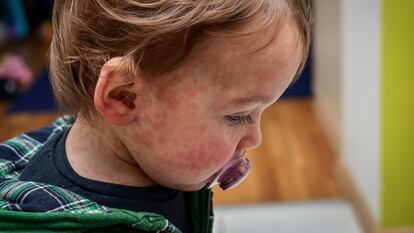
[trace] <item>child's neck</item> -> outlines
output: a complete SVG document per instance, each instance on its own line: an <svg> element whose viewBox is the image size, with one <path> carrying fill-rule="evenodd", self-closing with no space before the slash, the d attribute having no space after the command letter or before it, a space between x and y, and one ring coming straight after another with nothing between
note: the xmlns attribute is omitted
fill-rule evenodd
<svg viewBox="0 0 414 233"><path fill-rule="evenodd" d="M101 129L97 130L89 126L79 117L75 122L68 135L66 142L66 151L69 162L74 170L81 176L89 179L128 186L145 187L155 185L154 181L146 175L114 132L109 128Z"/></svg>

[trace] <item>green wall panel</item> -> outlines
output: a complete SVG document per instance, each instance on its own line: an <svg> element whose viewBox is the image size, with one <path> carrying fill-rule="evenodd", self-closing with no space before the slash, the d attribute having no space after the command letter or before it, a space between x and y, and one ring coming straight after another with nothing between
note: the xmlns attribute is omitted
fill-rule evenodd
<svg viewBox="0 0 414 233"><path fill-rule="evenodd" d="M386 228L391 227L395 227L414 226L414 0L383 0L383 66L382 133L382 159L383 163L382 172L382 204L381 225Z"/></svg>

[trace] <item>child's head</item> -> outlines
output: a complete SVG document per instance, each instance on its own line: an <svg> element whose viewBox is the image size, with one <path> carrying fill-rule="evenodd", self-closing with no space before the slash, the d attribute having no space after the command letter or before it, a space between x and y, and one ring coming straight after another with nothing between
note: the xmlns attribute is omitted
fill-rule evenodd
<svg viewBox="0 0 414 233"><path fill-rule="evenodd" d="M264 109L277 100L303 66L309 48L310 6L309 0L114 0L90 0L86 1L68 0L56 0L53 14L54 34L50 57L51 78L55 94L61 106L85 119L99 122L99 128L109 131L122 145L129 158L137 163L149 178L162 185L185 190L194 190L203 187L217 171L233 157L242 156L245 150L257 146L260 142L260 116Z"/></svg>

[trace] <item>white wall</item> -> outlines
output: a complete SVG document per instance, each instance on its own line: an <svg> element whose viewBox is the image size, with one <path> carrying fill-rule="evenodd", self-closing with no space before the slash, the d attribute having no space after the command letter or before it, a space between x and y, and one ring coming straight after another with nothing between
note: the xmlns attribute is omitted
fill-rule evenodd
<svg viewBox="0 0 414 233"><path fill-rule="evenodd" d="M341 24L342 44L341 48L342 86L342 115L343 119L342 144L341 154L347 168L354 180L377 223L380 219L380 171L381 165L380 142L380 110L381 98L380 94L381 74L381 0L342 0L341 7Z"/></svg>
<svg viewBox="0 0 414 233"><path fill-rule="evenodd" d="M380 0L314 0L315 9L314 54L315 67L314 80L315 102L321 120L336 151L340 154L343 161L369 208L375 220L379 223L380 209L380 168L381 164L380 147L380 120L381 44L381 7Z"/></svg>
<svg viewBox="0 0 414 233"><path fill-rule="evenodd" d="M340 0L314 0L315 17L313 37L314 73L314 78L313 87L315 95L315 106L322 125L327 133L334 150L339 154L341 139L341 99L340 58Z"/></svg>

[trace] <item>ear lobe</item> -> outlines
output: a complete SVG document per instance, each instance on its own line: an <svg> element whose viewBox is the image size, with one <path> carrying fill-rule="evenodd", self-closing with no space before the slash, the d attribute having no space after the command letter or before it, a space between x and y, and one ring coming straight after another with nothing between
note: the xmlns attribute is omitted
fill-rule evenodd
<svg viewBox="0 0 414 233"><path fill-rule="evenodd" d="M127 80L121 75L117 74L116 70L119 68L120 62L120 58L112 58L102 67L100 76L97 82L94 95L94 102L97 110L110 123L118 125L125 125L136 119L135 111L135 100L137 96L134 90L134 83L125 84Z"/></svg>

